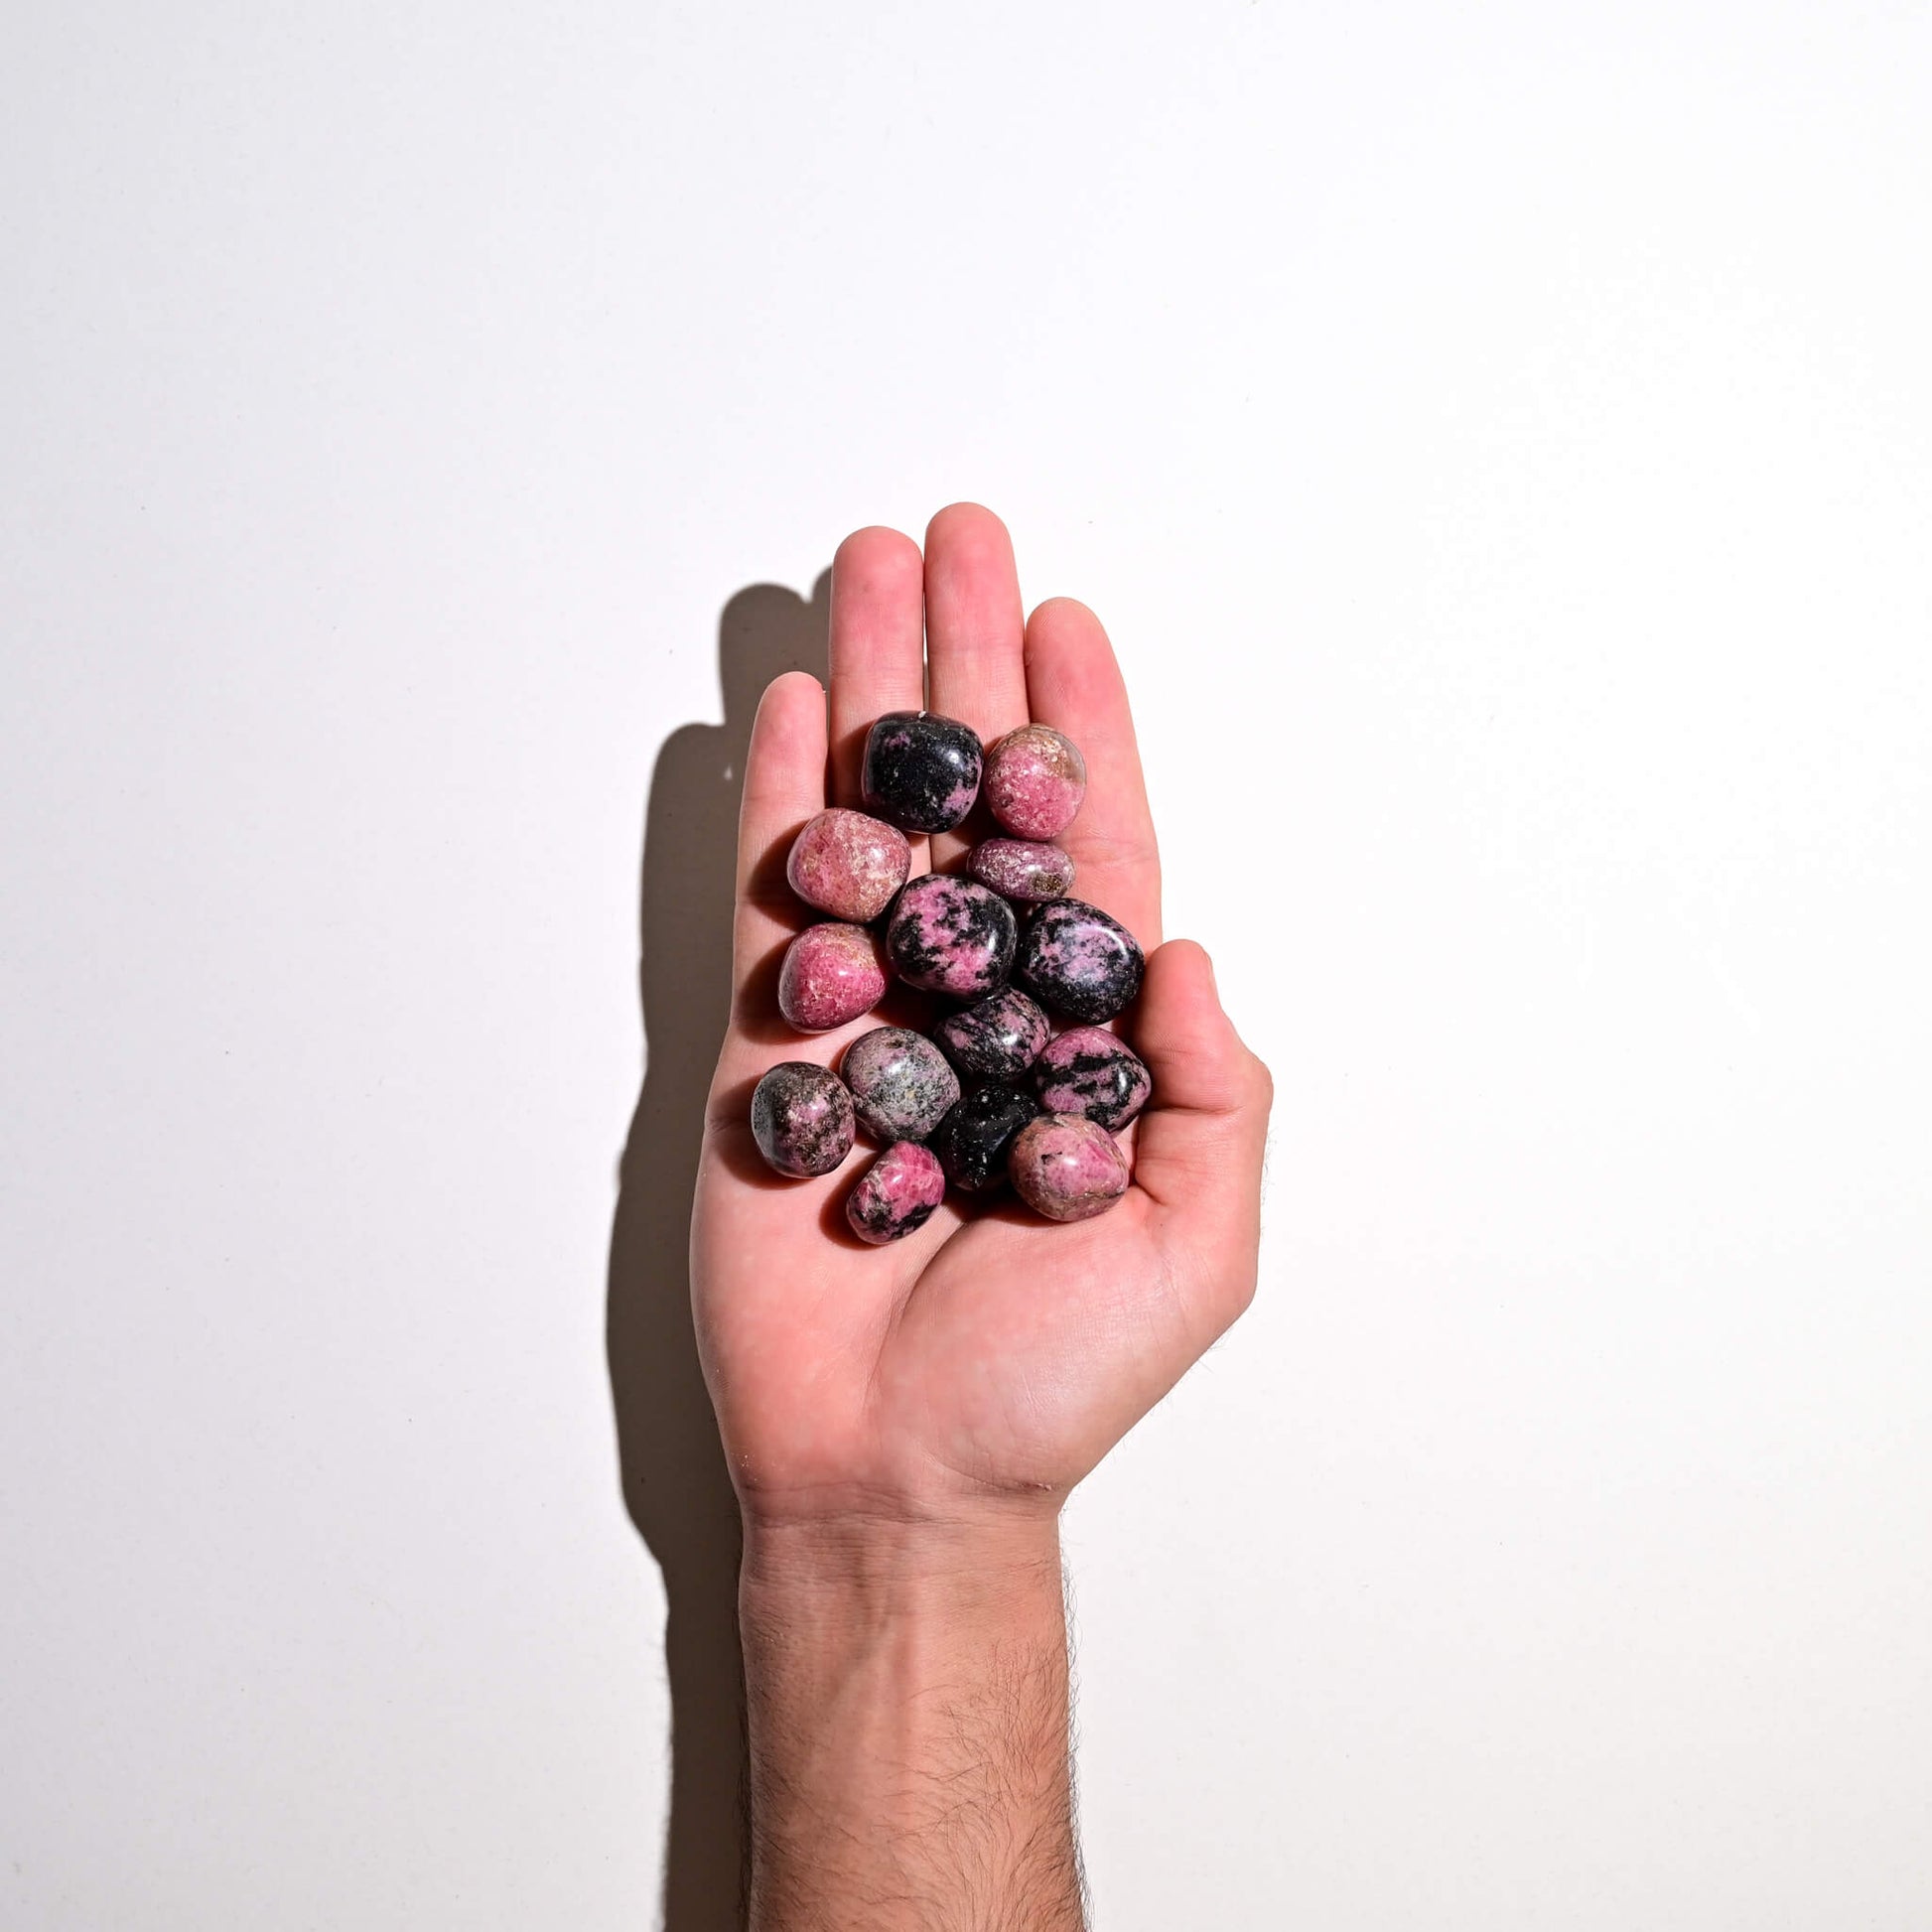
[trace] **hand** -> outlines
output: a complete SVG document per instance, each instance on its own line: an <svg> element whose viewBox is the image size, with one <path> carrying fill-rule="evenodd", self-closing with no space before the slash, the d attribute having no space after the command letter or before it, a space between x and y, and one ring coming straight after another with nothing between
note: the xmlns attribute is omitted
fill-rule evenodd
<svg viewBox="0 0 1932 1932"><path fill-rule="evenodd" d="M848 537L833 564L830 703L809 675L780 677L765 693L751 741L741 817L732 1018L711 1093L692 1231L697 1339L746 1526L739 1603L749 1705L753 1932L882 1932L1000 1923L1073 1932L1085 1925L1068 1768L1067 1665L1056 1514L1069 1490L1237 1315L1253 1294L1269 1078L1221 1013L1206 955L1185 941L1160 946L1159 867L1125 693L1104 631L1081 605L1053 600L1024 621L1008 533L987 510L959 504L933 519L925 551L884 528ZM760 1162L748 1123L751 1092L767 1067L789 1057L832 1063L873 1016L831 1035L800 1038L778 1019L774 979L785 943L810 916L785 888L783 864L796 829L831 799L857 806L859 754L875 717L925 703L993 740L1033 717L1069 734L1088 760L1089 792L1064 842L1077 864L1075 892L1125 922L1150 954L1143 994L1124 1026L1155 1077L1154 1101L1133 1128L1135 1184L1105 1215L1064 1226L1035 1221L1010 1200L964 1211L952 1197L911 1237L869 1249L847 1231L842 1208L860 1159L815 1181L781 1180ZM914 846L914 871L956 863L966 840L952 834Z"/></svg>
<svg viewBox="0 0 1932 1932"><path fill-rule="evenodd" d="M830 707L808 674L781 676L765 692L750 746L741 822L733 1017L713 1084L693 1227L693 1292L699 1347L748 1528L876 1523L951 1525L1055 1513L1068 1492L1246 1307L1255 1286L1259 1185L1271 1081L1221 1011L1207 955L1185 940L1161 944L1159 863L1126 694L1105 631L1081 604L1053 599L1025 620L1008 532L988 510L957 504L932 520L924 558L907 536L876 527L848 537L833 563ZM747 1121L753 1085L777 1060L807 1057L830 1065L875 1016L824 1035L794 1035L775 1012L775 972L786 941L813 915L786 891L782 865L797 827L828 802L859 806L859 752L874 717L923 704L993 740L1032 718L1059 728L1083 750L1090 772L1085 804L1062 841L1078 865L1074 893L1123 920L1149 953L1144 992L1122 1027L1154 1073L1154 1101L1133 1129L1134 1185L1109 1213L1067 1226L1035 1221L1006 1195L991 1209L947 1200L919 1232L885 1248L865 1249L846 1231L842 1208L864 1151L819 1180L779 1179L759 1159ZM957 833L914 842L913 872L954 866L968 842Z"/></svg>

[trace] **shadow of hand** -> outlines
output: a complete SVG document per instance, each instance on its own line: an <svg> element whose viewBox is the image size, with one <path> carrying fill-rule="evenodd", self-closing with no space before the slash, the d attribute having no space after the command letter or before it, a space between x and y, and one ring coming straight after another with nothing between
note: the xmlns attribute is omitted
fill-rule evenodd
<svg viewBox="0 0 1932 1932"><path fill-rule="evenodd" d="M608 1282L607 1346L625 1506L662 1574L667 1600L665 1647L672 1716L672 1777L663 1888L663 1932L726 1932L743 1924L745 1752L743 1680L736 1622L740 1517L694 1347L688 1274L689 1222L708 1091L727 1022L731 996L733 882L740 789L753 719L763 687L788 669L827 675L828 571L807 602L783 587L757 584L734 595L721 614L719 642L724 723L685 725L664 742L655 763L645 815L639 966L647 1068L621 1163Z"/></svg>

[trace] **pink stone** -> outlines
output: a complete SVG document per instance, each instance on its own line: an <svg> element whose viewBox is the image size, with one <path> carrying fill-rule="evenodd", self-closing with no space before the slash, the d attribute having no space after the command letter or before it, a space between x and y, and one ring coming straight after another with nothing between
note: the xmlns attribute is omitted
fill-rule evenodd
<svg viewBox="0 0 1932 1932"><path fill-rule="evenodd" d="M847 1200L847 1220L854 1233L869 1244L882 1245L907 1236L925 1223L943 1198L947 1182L938 1158L925 1147L914 1142L897 1142L888 1147L860 1176Z"/></svg>
<svg viewBox="0 0 1932 1932"><path fill-rule="evenodd" d="M1073 860L1059 846L1049 843L997 837L985 840L972 850L968 868L973 878L1011 900L1033 901L1056 898L1070 891L1075 872Z"/></svg>
<svg viewBox="0 0 1932 1932"><path fill-rule="evenodd" d="M786 1022L801 1033L830 1031L870 1011L884 995L887 981L876 939L864 926L828 921L808 926L792 940L781 962L778 983L778 1007Z"/></svg>
<svg viewBox="0 0 1932 1932"><path fill-rule="evenodd" d="M887 949L898 977L912 987L962 1000L980 999L1007 981L1019 934L1015 914L1005 899L976 882L947 875L927 874L909 882L898 895L887 924Z"/></svg>
<svg viewBox="0 0 1932 1932"><path fill-rule="evenodd" d="M816 814L798 831L787 857L786 876L791 889L811 906L842 920L864 923L883 912L906 878L910 862L909 846L903 832L880 819L850 809L829 809Z"/></svg>
<svg viewBox="0 0 1932 1932"><path fill-rule="evenodd" d="M1042 1109L1049 1114L1082 1115L1112 1132L1120 1131L1139 1115L1152 1094L1152 1076L1146 1065L1119 1035L1098 1028L1084 1027L1067 1030L1051 1039L1030 1070Z"/></svg>
<svg viewBox="0 0 1932 1932"><path fill-rule="evenodd" d="M1131 1173L1126 1157L1110 1135L1096 1123L1081 1116L1043 1115L1021 1129L1008 1150L1008 1173L1019 1195L1035 1212L1058 1223L1092 1218L1112 1207L1130 1185Z"/></svg>
<svg viewBox="0 0 1932 1932"><path fill-rule="evenodd" d="M766 1162L779 1173L793 1177L817 1176L836 1169L851 1150L855 1136L855 1111L849 1092L830 1070L814 1063L794 1061L771 1067L759 1080L752 1098L751 1122L756 1144Z"/></svg>
<svg viewBox="0 0 1932 1932"><path fill-rule="evenodd" d="M1087 776L1084 759L1072 741L1046 725L1029 724L1005 736L986 755L981 789L1000 825L1021 840L1051 841L1072 821L1084 797Z"/></svg>

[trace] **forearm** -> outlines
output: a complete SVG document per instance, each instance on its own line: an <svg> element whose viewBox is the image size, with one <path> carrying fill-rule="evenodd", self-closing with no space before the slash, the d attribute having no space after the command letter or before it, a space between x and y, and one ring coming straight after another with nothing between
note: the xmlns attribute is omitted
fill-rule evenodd
<svg viewBox="0 0 1932 1932"><path fill-rule="evenodd" d="M752 1932L1079 1932L1084 1922L1071 1811L1066 1634L1056 1526L1049 1517L982 1527L747 1526L741 1603L751 1743Z"/></svg>

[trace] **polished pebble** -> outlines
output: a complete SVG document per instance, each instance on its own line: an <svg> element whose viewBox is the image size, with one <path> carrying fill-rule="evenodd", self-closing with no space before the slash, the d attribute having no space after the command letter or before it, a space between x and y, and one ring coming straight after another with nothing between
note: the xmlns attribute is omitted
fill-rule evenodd
<svg viewBox="0 0 1932 1932"><path fill-rule="evenodd" d="M1041 1008L1018 988L1008 987L948 1017L934 1029L933 1037L954 1065L969 1074L992 1080L1014 1079L1030 1067L1048 1040L1051 1026Z"/></svg>
<svg viewBox="0 0 1932 1932"><path fill-rule="evenodd" d="M786 877L792 891L813 907L841 920L863 923L881 914L908 876L910 849L901 830L863 812L830 808L809 819L794 839L787 858Z"/></svg>
<svg viewBox="0 0 1932 1932"><path fill-rule="evenodd" d="M1047 900L1063 897L1072 887L1075 869L1072 858L1059 847L1049 843L995 837L976 845L969 859L969 870L974 878L1006 897L1024 901Z"/></svg>
<svg viewBox="0 0 1932 1932"><path fill-rule="evenodd" d="M887 929L887 948L894 970L912 987L969 1001L985 996L1006 981L1014 959L1018 928L1013 910L999 896L973 881L929 873L907 883L894 903Z"/></svg>
<svg viewBox="0 0 1932 1932"><path fill-rule="evenodd" d="M930 833L950 829L968 814L979 792L984 755L977 734L956 720L925 712L894 712L877 719L868 733L862 760L862 792L867 809L906 830Z"/></svg>
<svg viewBox="0 0 1932 1932"><path fill-rule="evenodd" d="M965 1094L934 1130L928 1143L940 1161L947 1180L964 1192L978 1192L997 1185L1007 1177L1007 1151L1015 1136L1040 1113L1034 1095L1020 1089L996 1085L979 1088Z"/></svg>
<svg viewBox="0 0 1932 1932"><path fill-rule="evenodd" d="M860 1035L847 1046L840 1069L861 1126L881 1142L922 1141L960 1097L960 1083L952 1065L931 1039L906 1028L881 1027Z"/></svg>
<svg viewBox="0 0 1932 1932"><path fill-rule="evenodd" d="M850 1094L837 1076L827 1068L811 1062L789 1061L772 1066L756 1085L751 1106L751 1124L756 1143L765 1162L780 1173L794 1178L824 1174L837 1168L854 1145L855 1112Z"/></svg>
<svg viewBox="0 0 1932 1932"><path fill-rule="evenodd" d="M983 789L998 823L1023 840L1052 840L1073 820L1083 800L1087 777L1084 758L1071 740L1046 725L1029 723L999 740L986 755Z"/></svg>
<svg viewBox="0 0 1932 1932"><path fill-rule="evenodd" d="M1097 1028L1081 1027L1059 1034L1044 1047L1033 1069L1034 1086L1044 1111L1055 1115L1081 1115L1111 1132L1124 1128L1142 1111L1153 1091L1152 1075L1143 1060L1117 1035Z"/></svg>
<svg viewBox="0 0 1932 1932"><path fill-rule="evenodd" d="M946 1182L939 1161L925 1146L902 1140L887 1147L859 1177L846 1201L847 1220L856 1236L869 1244L884 1245L904 1237L924 1225L943 1198Z"/></svg>
<svg viewBox="0 0 1932 1932"><path fill-rule="evenodd" d="M832 1030L870 1011L885 994L886 978L875 936L862 926L835 921L808 926L792 940L781 961L778 984L778 1006L785 1021L800 1032L812 1033Z"/></svg>
<svg viewBox="0 0 1932 1932"><path fill-rule="evenodd" d="M1008 1151L1008 1172L1018 1193L1034 1211L1055 1222L1081 1221L1106 1211L1124 1194L1132 1177L1125 1155L1105 1129L1085 1117L1048 1114L1035 1119L1016 1135Z"/></svg>
<svg viewBox="0 0 1932 1932"><path fill-rule="evenodd" d="M1022 937L1014 969L1015 979L1047 1009L1089 1024L1109 1019L1129 1005L1139 993L1144 969L1142 948L1124 926L1094 906L1072 898L1044 902L1031 918Z"/></svg>

